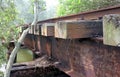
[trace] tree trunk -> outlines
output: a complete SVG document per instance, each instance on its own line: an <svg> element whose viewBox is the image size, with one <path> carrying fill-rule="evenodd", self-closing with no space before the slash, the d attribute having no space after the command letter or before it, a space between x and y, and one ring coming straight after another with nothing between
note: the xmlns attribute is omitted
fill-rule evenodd
<svg viewBox="0 0 120 77"><path fill-rule="evenodd" d="M37 17L37 0L35 0L34 7L34 20L30 27L26 28L28 29L24 30L21 36L18 40L18 41L15 46L15 47L12 52L10 56L9 60L7 64L6 71L4 75L4 77L10 77L10 73L13 63L13 62L15 58L15 54L16 55L20 47L20 46L24 39L30 29L31 26L32 28L35 24L36 25L38 15Z"/></svg>

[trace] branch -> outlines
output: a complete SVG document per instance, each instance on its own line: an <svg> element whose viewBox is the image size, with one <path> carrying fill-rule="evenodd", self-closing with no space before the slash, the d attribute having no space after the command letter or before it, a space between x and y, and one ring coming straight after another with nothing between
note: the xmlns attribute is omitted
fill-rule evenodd
<svg viewBox="0 0 120 77"><path fill-rule="evenodd" d="M16 55L20 47L20 46L24 39L30 29L31 26L32 27L36 24L37 20L37 16L38 18L37 14L38 10L37 12L37 0L35 0L34 7L34 18L33 22L30 27L26 28L28 29L24 30L21 36L18 40L18 41L15 46L15 47L12 52L9 59L6 69L6 71L4 75L4 77L10 77L10 72L13 64L14 58L15 60L15 55Z"/></svg>

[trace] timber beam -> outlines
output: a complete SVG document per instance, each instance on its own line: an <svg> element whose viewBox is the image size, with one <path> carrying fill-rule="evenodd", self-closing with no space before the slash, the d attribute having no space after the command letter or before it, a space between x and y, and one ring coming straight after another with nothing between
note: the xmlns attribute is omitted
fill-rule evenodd
<svg viewBox="0 0 120 77"><path fill-rule="evenodd" d="M102 36L103 33L102 28L102 21L98 20L81 20L79 21L61 21L56 23L55 28L55 37L59 38L68 39L83 38L87 38L91 37Z"/></svg>
<svg viewBox="0 0 120 77"><path fill-rule="evenodd" d="M44 23L41 27L41 35L46 36L54 36L54 25L56 24L52 23Z"/></svg>
<svg viewBox="0 0 120 77"><path fill-rule="evenodd" d="M104 44L109 45L116 46L120 46L120 15L116 14L111 14L109 15L105 15L103 18L103 40Z"/></svg>

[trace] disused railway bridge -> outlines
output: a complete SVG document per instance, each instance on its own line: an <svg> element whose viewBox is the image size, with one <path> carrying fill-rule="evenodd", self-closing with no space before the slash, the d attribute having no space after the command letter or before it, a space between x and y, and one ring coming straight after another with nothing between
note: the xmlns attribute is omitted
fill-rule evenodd
<svg viewBox="0 0 120 77"><path fill-rule="evenodd" d="M56 18L49 19L41 21L38 22L37 26L36 26L30 30L23 43L27 46L40 52L40 53L47 54L49 57L57 59L60 63L60 66L57 67L66 72L73 77L120 77L120 48L118 47L120 40L119 42L120 37L119 35L120 33L119 28L120 30L119 24L120 16L114 15L107 15L110 14L120 14L120 6L113 6L115 7L111 7L93 11L72 15ZM117 25L113 22L114 20L118 23ZM33 39L32 35L33 37L34 35L34 41Z"/></svg>

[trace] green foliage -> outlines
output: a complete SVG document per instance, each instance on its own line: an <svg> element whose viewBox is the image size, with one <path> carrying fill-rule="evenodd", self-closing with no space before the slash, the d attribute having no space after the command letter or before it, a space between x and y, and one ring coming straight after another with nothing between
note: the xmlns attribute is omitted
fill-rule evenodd
<svg viewBox="0 0 120 77"><path fill-rule="evenodd" d="M0 77L3 77L4 76L3 72L0 71Z"/></svg>
<svg viewBox="0 0 120 77"><path fill-rule="evenodd" d="M73 14L85 11L94 10L107 7L119 4L120 2L119 0L59 0L59 3L57 13L58 16L68 15L69 14Z"/></svg>
<svg viewBox="0 0 120 77"><path fill-rule="evenodd" d="M2 47L2 43L0 43L0 68L4 61L5 62L6 61L6 57L5 56L7 50L6 49L3 45Z"/></svg>
<svg viewBox="0 0 120 77"><path fill-rule="evenodd" d="M0 6L1 7L0 10L0 27L1 25L0 30L0 36L1 34L0 39L5 41L6 42L7 42L16 38L16 34L19 33L17 31L19 30L17 30L15 22L16 22L17 18L16 19L17 12L14 5L13 1L11 0L8 2L8 0L4 0L4 2L1 2L4 4Z"/></svg>
<svg viewBox="0 0 120 77"><path fill-rule="evenodd" d="M42 11L46 9L46 5L45 0L34 0L30 0L30 2L32 6L31 5L30 11L33 15L34 10L32 9L34 9L34 5L32 4L36 3L34 2L37 1L38 5L39 12L40 11Z"/></svg>
<svg viewBox="0 0 120 77"><path fill-rule="evenodd" d="M14 5L14 1L12 0L1 0L0 3L0 64L2 64L5 60L5 54L7 50L6 49L8 42L13 40L17 38L18 37L18 33L19 31L16 27L16 21L19 19L16 18L17 12ZM4 41L4 45L2 44Z"/></svg>
<svg viewBox="0 0 120 77"><path fill-rule="evenodd" d="M21 17L20 19L19 16L19 12L17 12L21 10L17 9L16 10L15 1L16 0L0 0L0 65L4 62L6 61L5 56L7 50L6 47L7 47L9 42L14 40L15 41L17 40L19 36L18 37L19 33L19 29L18 25L21 26L25 19ZM43 0L38 0L40 9L43 10L45 7L45 1ZM32 13L33 9L33 4L34 0L30 0L32 6L31 7L32 12L31 10ZM3 43L5 44L2 44Z"/></svg>

